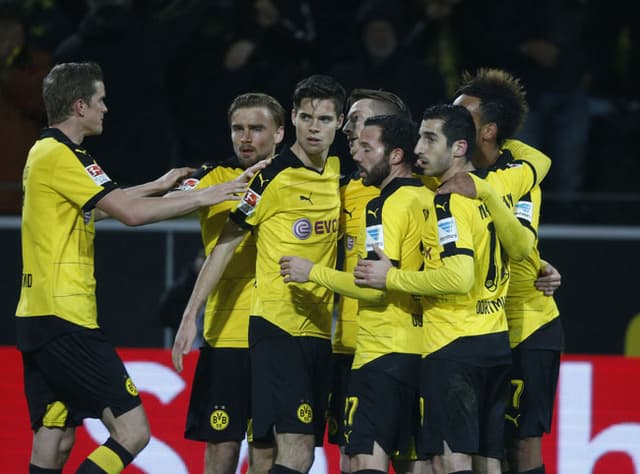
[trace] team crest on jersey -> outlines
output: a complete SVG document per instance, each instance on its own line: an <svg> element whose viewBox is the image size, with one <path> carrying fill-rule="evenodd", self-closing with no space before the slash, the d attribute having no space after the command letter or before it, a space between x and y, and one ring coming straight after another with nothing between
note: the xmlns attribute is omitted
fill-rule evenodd
<svg viewBox="0 0 640 474"><path fill-rule="evenodd" d="M517 218L523 219L531 223L533 219L533 204L528 201L519 201L515 207L515 214Z"/></svg>
<svg viewBox="0 0 640 474"><path fill-rule="evenodd" d="M306 218L300 218L295 221L292 227L292 232L295 237L300 240L306 240L311 236L312 232L312 225L310 220Z"/></svg>
<svg viewBox="0 0 640 474"><path fill-rule="evenodd" d="M459 237L455 220L452 216L438 221L438 234L440 245L444 246L445 245L457 241Z"/></svg>
<svg viewBox="0 0 640 474"><path fill-rule="evenodd" d="M84 168L85 169L93 181L98 185L102 185L107 182L111 181L110 179L98 164L94 163Z"/></svg>
<svg viewBox="0 0 640 474"><path fill-rule="evenodd" d="M191 190L193 189L199 184L200 180L196 178L190 177L192 178L187 178L184 180L182 182L177 188L177 190L184 191Z"/></svg>
<svg viewBox="0 0 640 474"><path fill-rule="evenodd" d="M257 193L251 189L248 189L245 193L239 205L238 206L238 210L247 216L252 215L255 210L255 208L261 199L261 195Z"/></svg>
<svg viewBox="0 0 640 474"><path fill-rule="evenodd" d="M380 249L384 249L384 235L383 226L380 224L372 226L368 226L366 229L366 248L367 252L374 251L374 245L377 245Z"/></svg>

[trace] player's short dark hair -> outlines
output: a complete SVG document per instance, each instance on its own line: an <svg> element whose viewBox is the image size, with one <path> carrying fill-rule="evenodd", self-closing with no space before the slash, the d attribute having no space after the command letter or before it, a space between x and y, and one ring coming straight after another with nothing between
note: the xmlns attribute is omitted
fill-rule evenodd
<svg viewBox="0 0 640 474"><path fill-rule="evenodd" d="M482 124L495 123L498 129L496 139L499 145L505 140L514 136L523 124L529 109L526 99L526 93L519 79L516 78L504 70L487 68L480 68L473 74L467 71L463 74L461 84L456 92L456 96L463 94L480 98L480 112Z"/></svg>
<svg viewBox="0 0 640 474"><path fill-rule="evenodd" d="M393 93L388 91L361 88L357 88L352 90L347 100L346 107L347 112L355 102L364 99L369 99L375 102L375 113L381 115L399 115L409 120L412 120L412 113L400 97Z"/></svg>
<svg viewBox="0 0 640 474"><path fill-rule="evenodd" d="M103 82L103 74L99 64L92 62L84 62L82 63L62 63L54 66L43 80L42 87L42 93L49 125L53 125L62 122L71 116L73 104L80 99L88 104L96 91L96 82Z"/></svg>
<svg viewBox="0 0 640 474"><path fill-rule="evenodd" d="M464 140L467 142L467 151L465 157L470 161L474 147L476 146L476 131L474 122L471 113L464 107L456 105L444 104L438 104L430 107L426 109L423 115L423 120L443 120L442 131L447 140L447 146L451 146L455 141Z"/></svg>
<svg viewBox="0 0 640 474"><path fill-rule="evenodd" d="M394 149L398 148L403 150L404 156L403 160L407 163L414 164L417 158L414 153L417 136L417 125L411 120L400 115L378 115L366 119L364 126L376 126L381 129L380 140L383 144L385 149L385 153L388 154Z"/></svg>
<svg viewBox="0 0 640 474"><path fill-rule="evenodd" d="M316 74L302 80L296 84L293 95L293 101L294 109L298 109L302 100L307 98L314 99L325 99L332 100L335 106L336 116L340 116L343 111L343 105L345 101L346 93L342 85L332 77L327 75Z"/></svg>
<svg viewBox="0 0 640 474"><path fill-rule="evenodd" d="M231 120L232 115L237 109L248 108L262 107L268 110L277 127L283 127L285 124L285 111L281 104L273 97L267 94L254 92L238 95L230 105L227 113L229 124Z"/></svg>

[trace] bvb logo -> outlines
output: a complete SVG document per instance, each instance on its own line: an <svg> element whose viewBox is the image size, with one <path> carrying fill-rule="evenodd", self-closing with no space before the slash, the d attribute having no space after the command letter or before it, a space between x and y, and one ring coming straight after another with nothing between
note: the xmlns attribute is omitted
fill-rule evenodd
<svg viewBox="0 0 640 474"><path fill-rule="evenodd" d="M302 403L297 410L297 415L299 420L304 423L308 424L312 422L313 418L313 412L311 406L307 403Z"/></svg>
<svg viewBox="0 0 640 474"><path fill-rule="evenodd" d="M220 409L215 409L210 417L210 423L213 429L217 431L221 431L225 429L229 426L229 415L225 411Z"/></svg>
<svg viewBox="0 0 640 474"><path fill-rule="evenodd" d="M125 387L128 393L133 396L138 396L138 392L136 387L131 378L129 377L128 376L125 382Z"/></svg>

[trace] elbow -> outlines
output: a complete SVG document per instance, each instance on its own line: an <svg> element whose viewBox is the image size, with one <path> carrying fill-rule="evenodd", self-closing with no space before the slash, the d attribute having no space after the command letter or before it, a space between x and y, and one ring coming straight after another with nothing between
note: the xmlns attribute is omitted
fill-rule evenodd
<svg viewBox="0 0 640 474"><path fill-rule="evenodd" d="M468 294L472 290L474 283L474 276L473 272L472 272L461 275L459 283L460 294Z"/></svg>
<svg viewBox="0 0 640 474"><path fill-rule="evenodd" d="M135 227L143 225L149 222L141 214L134 212L126 212L118 216L118 220L124 224L131 227Z"/></svg>
<svg viewBox="0 0 640 474"><path fill-rule="evenodd" d="M516 247L507 252L509 257L512 261L519 262L525 260L531 253L533 249L534 245L534 239L531 234L527 233L527 238L522 240Z"/></svg>

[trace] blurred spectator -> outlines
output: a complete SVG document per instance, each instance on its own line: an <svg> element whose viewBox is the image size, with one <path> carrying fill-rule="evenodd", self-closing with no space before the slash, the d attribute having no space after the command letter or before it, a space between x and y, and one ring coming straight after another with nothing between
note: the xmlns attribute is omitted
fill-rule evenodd
<svg viewBox="0 0 640 474"><path fill-rule="evenodd" d="M505 69L521 79L528 93L530 112L518 138L548 154L553 159L553 167L542 185L545 190L565 193L570 197L582 190L589 123L587 86L588 82L586 49L584 36L588 10L587 0L522 0L515 2L508 0L486 0L478 2L468 1L462 7L475 16L476 21L468 24L473 36L479 40L468 45L469 51L468 59L474 62L473 67L493 66Z"/></svg>
<svg viewBox="0 0 640 474"><path fill-rule="evenodd" d="M356 88L383 89L395 93L407 103L415 117L419 117L427 106L446 101L446 94L442 75L432 66L427 64L399 47L407 30L406 17L406 10L399 4L390 0L370 0L362 4L356 18L356 30L359 34L358 41L352 58L336 64L329 72L348 90Z"/></svg>
<svg viewBox="0 0 640 474"><path fill-rule="evenodd" d="M86 145L88 149L108 161L111 177L121 184L144 182L151 176L161 175L167 168L184 163L179 157L174 121L169 104L168 69L179 45L194 26L193 15L191 11L159 10L150 7L156 3L134 2L130 0L90 0L88 11L75 32L61 43L55 53L55 62L84 61L88 60L100 63L105 76L108 113L105 118L108 124L103 135L89 140Z"/></svg>
<svg viewBox="0 0 640 474"><path fill-rule="evenodd" d="M29 28L24 18L28 13L16 2L0 4L0 137L3 159L0 175L0 212L19 214L21 205L21 181L22 171L28 151L37 138L40 129L46 125L46 117L41 97L41 82L51 66L50 56L47 51L31 46Z"/></svg>
<svg viewBox="0 0 640 474"><path fill-rule="evenodd" d="M452 100L459 83L464 62L461 56L462 52L460 44L466 30L461 23L460 15L456 15L460 0L417 0L416 5L416 16L418 20L408 33L403 44L418 57L424 57L427 63L435 67L444 78L447 98Z"/></svg>
<svg viewBox="0 0 640 474"><path fill-rule="evenodd" d="M288 109L291 105L291 95L297 81L312 71L312 49L315 38L315 26L308 1L286 0L245 0L236 2L224 8L211 6L203 16L197 32L183 49L179 65L182 71L180 90L175 102L179 119L181 147L192 164L224 158L232 152L226 132L228 126L225 113L233 98L242 93L257 91L266 93L274 97ZM216 20L220 15L229 20L220 26ZM211 130L222 132L212 134Z"/></svg>
<svg viewBox="0 0 640 474"><path fill-rule="evenodd" d="M637 178L640 174L640 153L635 145L637 138L640 134L640 92L637 86L640 81L640 5L636 2L628 2L620 0L591 0L588 25L587 44L590 62L591 82L591 111L592 123L588 153L588 164L587 189L602 192L624 193L637 192ZM603 156L615 159L615 166L602 167Z"/></svg>

